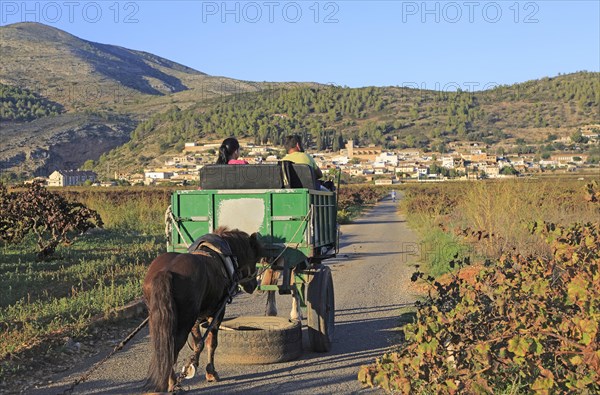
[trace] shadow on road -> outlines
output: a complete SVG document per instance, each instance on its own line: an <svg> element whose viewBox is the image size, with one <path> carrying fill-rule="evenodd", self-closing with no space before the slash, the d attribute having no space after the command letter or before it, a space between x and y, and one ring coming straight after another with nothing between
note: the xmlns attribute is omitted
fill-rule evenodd
<svg viewBox="0 0 600 395"><path fill-rule="evenodd" d="M375 225L380 224L399 223L403 223L407 222L404 220L375 220L377 221L369 220L362 220L354 222L353 221L352 225Z"/></svg>
<svg viewBox="0 0 600 395"><path fill-rule="evenodd" d="M398 312L398 310L409 307L413 307L415 305L412 303L405 304L398 304L383 306L369 307L365 307L345 309L341 309L336 311L336 317L338 317L363 313L383 312L387 312L391 311Z"/></svg>
<svg viewBox="0 0 600 395"><path fill-rule="evenodd" d="M399 255L397 252L389 252L367 253L362 253L358 252L356 253L348 253L340 254L336 257L340 260L338 261L330 261L331 264L335 263L337 264L342 263L345 261L350 261L362 259L366 259L370 257L379 257Z"/></svg>
<svg viewBox="0 0 600 395"><path fill-rule="evenodd" d="M247 393L274 393L273 380L294 376L294 387L279 388L279 392L293 391L297 393L319 393L319 388L327 385L356 379L356 375L360 366L372 362L390 348L391 344L384 340L387 336L377 336L376 332L388 332L397 330L400 324L398 309L404 306L400 305L396 309L389 305L390 316L384 318L361 320L360 319L336 323L336 339L329 353L316 353L308 350L308 343L304 342L304 354L291 366L272 365L274 369L265 372L245 374L229 377L224 377L217 387L206 384L202 384L200 389L194 389L193 393L240 393L242 388L247 388ZM351 368L348 377L327 378L328 371L338 371L340 367L323 367L333 363ZM351 309L357 314L361 314L361 309ZM315 377L314 371L319 372L323 376ZM303 339L307 339L307 334L303 332Z"/></svg>

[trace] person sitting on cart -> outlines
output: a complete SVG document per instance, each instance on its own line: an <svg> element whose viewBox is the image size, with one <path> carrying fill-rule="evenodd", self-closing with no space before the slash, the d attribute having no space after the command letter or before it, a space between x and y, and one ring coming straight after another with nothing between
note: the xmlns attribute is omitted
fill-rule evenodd
<svg viewBox="0 0 600 395"><path fill-rule="evenodd" d="M234 164L232 165L248 164L248 161L238 159L239 155L240 145L236 138L231 137L226 139L225 139L219 149L219 153L216 164Z"/></svg>
<svg viewBox="0 0 600 395"><path fill-rule="evenodd" d="M287 154L282 159L282 161L290 161L299 164L306 164L312 167L315 175L317 179L321 179L324 175L312 157L304 152L304 150L300 136L296 135L287 136L284 144Z"/></svg>
<svg viewBox="0 0 600 395"><path fill-rule="evenodd" d="M324 183L321 180L323 173L316 163L312 156L305 153L300 136L296 135L291 135L286 137L284 145L287 153L282 159L282 161L290 161L299 164L306 164L312 167L316 178L318 180L322 190L329 191L333 190L333 183L330 181Z"/></svg>

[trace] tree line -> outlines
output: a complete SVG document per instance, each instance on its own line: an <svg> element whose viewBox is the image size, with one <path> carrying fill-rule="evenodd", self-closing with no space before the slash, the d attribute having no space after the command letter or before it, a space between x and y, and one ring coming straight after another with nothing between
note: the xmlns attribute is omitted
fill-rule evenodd
<svg viewBox="0 0 600 395"><path fill-rule="evenodd" d="M63 112L63 108L60 104L52 102L46 99L41 97L27 89L5 85L0 83L0 121L29 121L46 116L57 115Z"/></svg>

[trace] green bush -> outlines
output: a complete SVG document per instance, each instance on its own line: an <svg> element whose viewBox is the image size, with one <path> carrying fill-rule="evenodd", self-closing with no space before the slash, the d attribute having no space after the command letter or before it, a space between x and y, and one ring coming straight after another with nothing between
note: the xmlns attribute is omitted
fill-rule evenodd
<svg viewBox="0 0 600 395"><path fill-rule="evenodd" d="M433 229L424 235L421 243L422 249L421 257L423 261L425 271L432 276L437 278L439 276L452 271L450 263L458 257L466 256L470 249L455 236L444 232L440 229Z"/></svg>

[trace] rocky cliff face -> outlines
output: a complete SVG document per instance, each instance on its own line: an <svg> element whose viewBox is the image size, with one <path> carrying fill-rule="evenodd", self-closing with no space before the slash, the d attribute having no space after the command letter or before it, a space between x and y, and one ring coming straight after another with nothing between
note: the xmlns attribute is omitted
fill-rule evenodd
<svg viewBox="0 0 600 395"><path fill-rule="evenodd" d="M0 144L0 171L20 174L24 172L41 176L46 176L58 169L76 169L82 166L85 161L90 159L96 160L104 153L128 141L131 132L135 127L135 122L125 117L104 117L76 114L66 114L58 116L42 118L28 123L3 123L0 127L0 140L4 143Z"/></svg>

